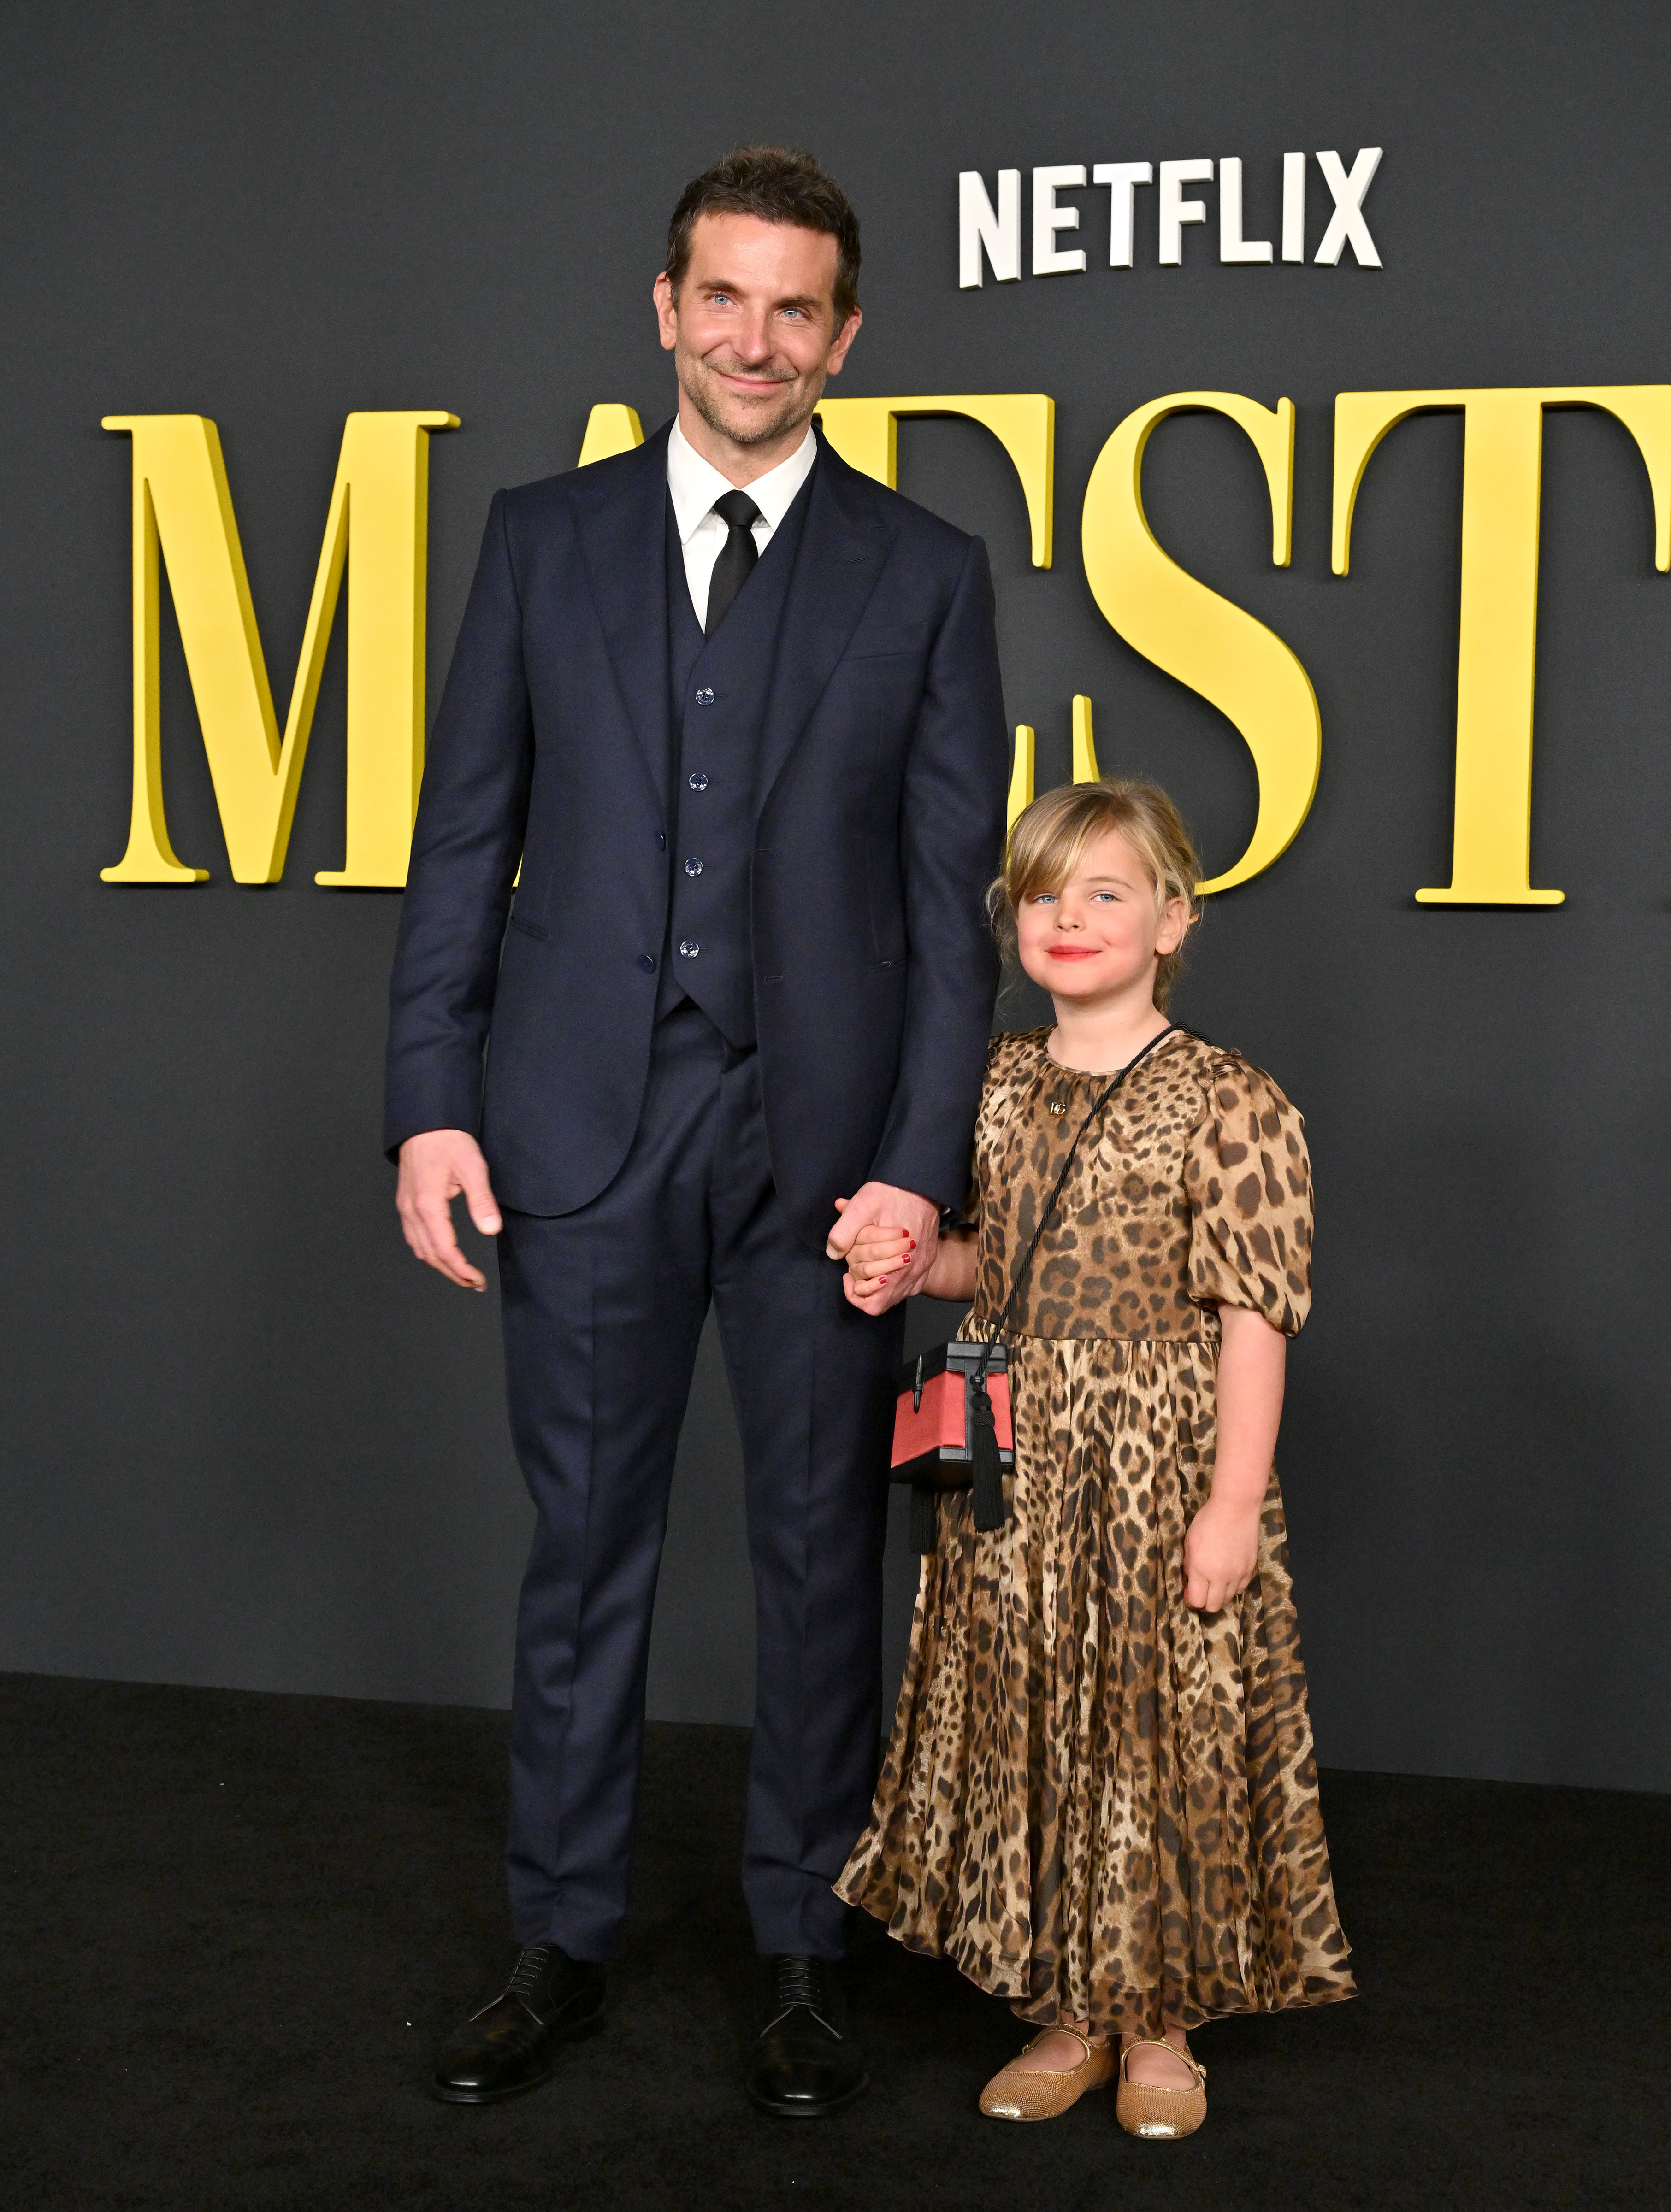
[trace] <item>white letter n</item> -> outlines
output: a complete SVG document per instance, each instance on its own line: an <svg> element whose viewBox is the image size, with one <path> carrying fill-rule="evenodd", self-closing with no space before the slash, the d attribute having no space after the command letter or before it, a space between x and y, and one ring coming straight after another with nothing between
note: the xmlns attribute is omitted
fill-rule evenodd
<svg viewBox="0 0 1671 2212"><path fill-rule="evenodd" d="M997 282L1018 281L1022 274L1021 173L1019 167L998 171L998 208L995 214L980 172L960 173L960 289L983 286L982 249Z"/></svg>

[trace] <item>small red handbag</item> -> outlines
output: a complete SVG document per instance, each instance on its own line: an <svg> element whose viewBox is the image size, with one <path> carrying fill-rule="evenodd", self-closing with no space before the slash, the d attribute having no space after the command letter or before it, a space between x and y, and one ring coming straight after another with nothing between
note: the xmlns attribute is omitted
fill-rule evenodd
<svg viewBox="0 0 1671 2212"><path fill-rule="evenodd" d="M912 1539L914 1550L933 1550L936 1492L970 1487L973 1480L972 1407L984 1353L985 1386L1001 1468L1014 1462L1006 1354L1003 1346L959 1340L935 1346L905 1365L896 1409L890 1480L912 1485Z"/></svg>
<svg viewBox="0 0 1671 2212"><path fill-rule="evenodd" d="M1001 1528L1006 1517L1002 1472L1014 1462L1013 1426L1005 1348L1001 1339L1036 1250L1060 1197L1082 1136L1120 1085L1175 1028L1169 1023L1101 1091L1073 1136L1054 1184L990 1336L984 1342L958 1339L905 1364L896 1410L890 1480L912 1485L912 1544L921 1553L934 1550L937 1491L971 1488L973 1528L982 1534Z"/></svg>

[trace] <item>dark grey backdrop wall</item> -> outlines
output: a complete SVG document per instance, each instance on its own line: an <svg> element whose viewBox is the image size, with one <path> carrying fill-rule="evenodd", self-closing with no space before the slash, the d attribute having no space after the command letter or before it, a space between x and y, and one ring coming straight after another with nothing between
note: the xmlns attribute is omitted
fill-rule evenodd
<svg viewBox="0 0 1671 2212"><path fill-rule="evenodd" d="M1182 1013L1272 1067L1308 1114L1320 1199L1317 1316L1296 1354L1283 1455L1322 1755L1344 1765L1665 1788L1667 1740L1666 973L1671 936L1671 580L1653 574L1648 482L1623 429L1596 414L1552 416L1546 434L1534 880L1567 890L1556 911L1418 909L1414 888L1448 880L1461 428L1449 416L1396 431L1365 480L1350 580L1327 570L1332 404L1342 388L1661 380L1671 376L1671 18L1655 4L1157 5L751 7L177 5L4 9L3 696L0 707L5 1214L0 1666L296 1690L501 1704L526 1515L502 1417L493 1303L452 1292L405 1259L376 1145L383 990L399 897L313 886L342 856L344 649L335 642L284 884L232 884L178 642L165 626L168 808L178 851L214 871L195 890L102 886L125 836L129 738L129 446L97 427L106 411L201 411L219 422L275 690L287 695L346 412L448 407L465 427L433 445L429 685L436 697L491 490L572 465L592 402L628 400L651 427L672 408L648 302L669 208L685 178L737 138L774 134L818 149L863 216L867 322L845 392L1048 391L1058 402L1057 565L1031 569L1020 489L997 447L973 425L906 424L901 487L990 542L1011 719L1039 726L1043 784L1065 780L1070 696L1093 696L1103 765L1160 775L1187 803L1216 869L1241 849L1254 808L1250 760L1227 722L1128 651L1097 615L1078 560L1078 505L1101 443L1139 401L1204 386L1299 406L1294 565L1274 571L1255 456L1227 422L1180 418L1150 447L1149 510L1167 546L1292 643L1320 698L1325 757L1316 805L1287 857L1208 915ZM961 168L1240 154L1251 234L1273 236L1283 152L1385 147L1366 210L1386 267L1221 267L1211 228L1189 233L1182 269L1156 267L1152 192L1141 201L1136 269L1102 266L1106 196L1086 192L1087 274L958 290L954 180ZM708 1357L685 1441L657 1632L652 1704L664 1717L747 1718L752 1635L730 1417ZM889 1561L896 1650L912 1567L898 1529ZM1311 251L1327 203L1313 164Z"/></svg>

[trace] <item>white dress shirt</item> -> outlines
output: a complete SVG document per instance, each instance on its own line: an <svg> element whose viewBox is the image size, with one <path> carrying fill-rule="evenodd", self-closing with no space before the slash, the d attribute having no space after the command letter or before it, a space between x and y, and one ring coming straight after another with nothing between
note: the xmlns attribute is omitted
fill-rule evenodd
<svg viewBox="0 0 1671 2212"><path fill-rule="evenodd" d="M736 488L689 444L675 419L668 444L667 473L691 599L698 623L705 627L708 598L713 568L729 533L728 525L713 511L714 501ZM760 511L752 528L758 553L763 552L810 472L817 455L816 440L809 424L801 445L790 457L742 489Z"/></svg>

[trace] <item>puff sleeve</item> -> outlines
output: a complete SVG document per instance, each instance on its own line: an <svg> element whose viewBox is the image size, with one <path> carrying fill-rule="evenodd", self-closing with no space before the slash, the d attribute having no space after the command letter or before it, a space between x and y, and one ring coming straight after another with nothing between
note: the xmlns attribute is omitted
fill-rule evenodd
<svg viewBox="0 0 1671 2212"><path fill-rule="evenodd" d="M1241 1059L1226 1056L1215 1062L1205 1081L1204 1110L1188 1139L1185 1172L1191 1219L1189 1294L1197 1304L1223 1304L1253 1310L1286 1335L1296 1335L1309 1312L1313 1205L1309 1164L1302 1117L1269 1077Z"/></svg>

